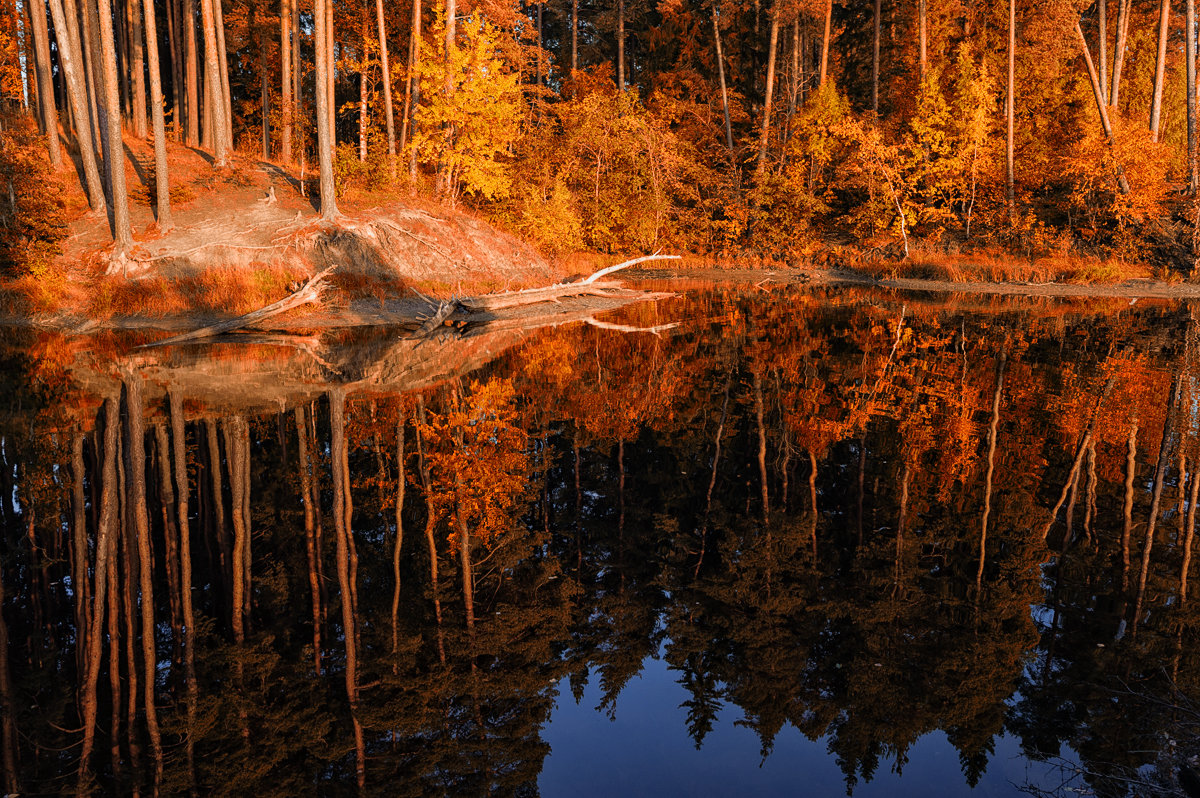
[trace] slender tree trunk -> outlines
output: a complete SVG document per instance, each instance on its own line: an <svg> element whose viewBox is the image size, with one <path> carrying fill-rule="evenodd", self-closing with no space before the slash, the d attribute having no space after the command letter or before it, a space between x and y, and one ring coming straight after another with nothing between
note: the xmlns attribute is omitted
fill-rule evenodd
<svg viewBox="0 0 1200 798"><path fill-rule="evenodd" d="M50 0L50 7L55 29L59 65L65 79L74 122L76 139L84 169L85 183L90 207L95 212L105 207L103 186L93 146L91 116L85 79L77 35L76 18L66 16L62 0Z"/></svg>
<svg viewBox="0 0 1200 798"><path fill-rule="evenodd" d="M325 41L328 78L326 89L328 96L329 118L331 149L336 154L337 144L337 134L336 125L338 109L336 99L337 63L335 53L334 0L326 0L324 6L326 25L325 29L326 33Z"/></svg>
<svg viewBox="0 0 1200 798"><path fill-rule="evenodd" d="M86 674L86 653L90 644L90 606L91 594L89 576L89 553L87 531L87 512L84 485L84 435L80 433L74 436L72 443L72 460L71 471L73 487L72 496L73 519L72 524L72 583L75 602L75 611L77 635L76 646L78 674Z"/></svg>
<svg viewBox="0 0 1200 798"><path fill-rule="evenodd" d="M1181 566L1179 594L1181 606L1186 604L1192 554L1192 548L1194 540L1197 503L1200 496L1200 473L1197 473L1194 465L1191 477L1191 485L1185 524Z"/></svg>
<svg viewBox="0 0 1200 798"><path fill-rule="evenodd" d="M1132 526L1132 519L1134 500L1134 484L1135 478L1138 424L1135 418L1130 427L1127 448L1126 473L1124 497L1124 523L1121 541L1122 560L1121 565L1121 590L1123 594L1127 588L1128 574L1130 559L1130 549Z"/></svg>
<svg viewBox="0 0 1200 798"><path fill-rule="evenodd" d="M767 148L769 139L776 65L779 24L779 2L776 0L772 7L765 94L763 110L763 117L756 168L756 173L760 178L765 168Z"/></svg>
<svg viewBox="0 0 1200 798"><path fill-rule="evenodd" d="M155 159L156 203L157 222L160 230L170 230L173 226L171 214L163 95L159 59L157 26L153 0L143 0L152 111Z"/></svg>
<svg viewBox="0 0 1200 798"><path fill-rule="evenodd" d="M195 673L194 644L195 621L191 590L192 580L189 514L189 486L186 457L186 432L181 398L175 393L169 394L173 449L172 453L177 495L177 522L179 537L180 589L183 630L184 675L186 686L186 761L191 791L195 795L194 736L190 731L195 727L198 702L198 686Z"/></svg>
<svg viewBox="0 0 1200 798"><path fill-rule="evenodd" d="M1008 207L1010 218L1015 211L1014 152L1014 107L1016 31L1016 18L1015 14L1016 0L1008 0L1008 27L1006 95L1005 109L1006 119L1006 187Z"/></svg>
<svg viewBox="0 0 1200 798"><path fill-rule="evenodd" d="M157 46L157 38L149 39L149 35L145 30L142 9L135 0L126 0L132 17L132 33L129 45L131 56L130 63L132 87L132 110L133 134L136 138L143 139L147 138L147 97L145 75L147 53L145 42L154 42L151 46L155 49L154 60L158 61Z"/></svg>
<svg viewBox="0 0 1200 798"><path fill-rule="evenodd" d="M180 4L179 0L166 0L166 16L168 32L168 44L172 74L172 103L173 109L172 138L178 142L182 141L183 131L183 119L184 109L181 101L183 82L183 61L181 55L182 48L179 35Z"/></svg>
<svg viewBox="0 0 1200 798"><path fill-rule="evenodd" d="M445 664L446 660L442 627L442 619L439 586L438 557L434 532L438 521L435 506L432 499L432 485L423 443L422 429L427 424L423 400L419 395L418 400L418 414L417 437L418 459L426 512L425 537L429 553L431 592L433 597L437 635L437 645L440 663Z"/></svg>
<svg viewBox="0 0 1200 798"><path fill-rule="evenodd" d="M367 84L368 74L368 62L366 57L368 30L367 8L364 8L360 20L360 28L359 32L362 52L359 74L359 158L360 162L365 162L367 155L367 134L368 116L367 112L368 90Z"/></svg>
<svg viewBox="0 0 1200 798"><path fill-rule="evenodd" d="M918 0L918 35L919 41L918 80L923 82L927 69L927 9L926 0Z"/></svg>
<svg viewBox="0 0 1200 798"><path fill-rule="evenodd" d="M263 160L269 160L271 156L270 123L272 113L270 87L270 72L266 56L267 50L267 37L265 24L260 23L258 37L259 54L258 64L260 81L261 145L261 151Z"/></svg>
<svg viewBox="0 0 1200 798"><path fill-rule="evenodd" d="M185 81L185 118L186 124L185 143L191 147L199 147L200 133L200 108L198 66L198 50L196 38L195 0L182 0L182 24L183 54ZM207 39L205 45L207 50Z"/></svg>
<svg viewBox="0 0 1200 798"><path fill-rule="evenodd" d="M317 558L321 555L316 545L314 520L315 516L313 504L315 493L312 488L312 468L310 464L307 425L302 406L294 410L298 440L299 464L301 472L301 494L304 511L305 536L313 620L313 644L314 672L319 676L322 672L321 658L322 654L321 631L321 595L317 564Z"/></svg>
<svg viewBox="0 0 1200 798"><path fill-rule="evenodd" d="M405 104L401 145L402 149L416 134L415 110L419 104L420 96L419 77L421 33L421 0L413 0L409 48L409 59L407 73ZM410 151L409 166L409 180L414 192L416 188L417 172L417 153L414 146Z"/></svg>
<svg viewBox="0 0 1200 798"><path fill-rule="evenodd" d="M230 85L228 71L228 55L223 18L223 0L211 0L214 15L217 51L220 77L220 90L219 95L223 100L224 105L222 119L225 126L223 130L226 148L232 152L234 142L232 130L232 109Z"/></svg>
<svg viewBox="0 0 1200 798"><path fill-rule="evenodd" d="M714 3L713 8L713 23L719 81L721 89L721 94L725 133L727 148L732 161L734 154L729 103L726 83L719 22L720 11L718 5ZM573 0L573 15L577 7L577 0ZM573 39L572 57L574 62L575 55ZM573 38L575 33L573 20Z"/></svg>
<svg viewBox="0 0 1200 798"><path fill-rule="evenodd" d="M1173 424L1181 392L1182 380L1176 375L1169 395L1170 399L1164 418L1159 455L1156 465L1146 537L1142 553L1140 574L1133 612L1130 621L1131 635L1136 638L1147 583L1151 556L1156 531L1163 485L1168 464Z"/></svg>
<svg viewBox="0 0 1200 798"><path fill-rule="evenodd" d="M574 74L578 69L578 12L579 0L571 0L570 27L571 25L571 44L570 59L571 77L574 78Z"/></svg>
<svg viewBox="0 0 1200 798"><path fill-rule="evenodd" d="M1111 148L1114 142L1114 135L1100 89L1098 76L1079 22L1076 20L1075 31L1084 56L1094 96L1104 133ZM1117 168L1118 186L1122 194L1128 194L1130 190L1128 183L1119 164Z"/></svg>
<svg viewBox="0 0 1200 798"><path fill-rule="evenodd" d="M815 452L809 448L808 452L809 464L809 476L808 480L809 488L811 513L810 532L811 553L815 561L818 553L817 544L817 530L819 514L817 490L816 486L818 462Z"/></svg>
<svg viewBox="0 0 1200 798"><path fill-rule="evenodd" d="M333 168L331 110L328 88L330 84L330 66L328 56L328 39L329 33L326 12L326 7L332 0L314 0L315 5L314 16L315 23L314 46L316 57L315 88L317 123L317 145L320 174L320 205L322 218L327 221L333 221L339 214L336 205Z"/></svg>
<svg viewBox="0 0 1200 798"><path fill-rule="evenodd" d="M211 120L212 136L210 142L213 148L214 166L224 169L228 164L228 147L224 132L228 128L225 118L226 108L224 104L220 63L224 61L224 52L218 49L217 23L214 7L221 0L201 0L201 13L204 38L205 83L207 118Z"/></svg>
<svg viewBox="0 0 1200 798"><path fill-rule="evenodd" d="M1187 138L1187 149L1189 185L1189 191L1195 194L1198 182L1196 148L1196 44L1196 29L1195 0L1186 0L1186 34L1185 38Z"/></svg>
<svg viewBox="0 0 1200 798"><path fill-rule="evenodd" d="M1170 15L1170 0L1160 0L1158 39L1158 44L1154 84L1149 126L1152 140L1157 142L1159 138L1162 99L1165 79L1165 68L1167 53L1168 34ZM1106 133L1111 137L1106 125Z"/></svg>
<svg viewBox="0 0 1200 798"><path fill-rule="evenodd" d="M112 230L114 242L114 258L123 258L133 244L125 176L120 100L118 91L117 68L111 9L108 0L99 0L98 4L103 64L103 78L107 121L109 178L112 215Z"/></svg>
<svg viewBox="0 0 1200 798"><path fill-rule="evenodd" d="M1107 95L1110 107L1119 107L1119 91L1127 43L1127 39L1130 10L1130 0L1119 0L1117 24L1117 34L1111 83L1111 88Z"/></svg>
<svg viewBox="0 0 1200 798"><path fill-rule="evenodd" d="M1105 105L1109 104L1108 40L1107 35L1108 28L1107 15L1107 0L1097 0L1098 51L1098 67L1102 92L1104 97Z"/></svg>
<svg viewBox="0 0 1200 798"><path fill-rule="evenodd" d="M390 66L386 30L383 7L383 0L376 0L376 19L379 43L386 128L388 140L388 150L389 172L390 178L394 181L397 175L396 158L397 151L392 96Z"/></svg>
<svg viewBox="0 0 1200 798"><path fill-rule="evenodd" d="M280 12L280 29L281 101L282 123L280 138L280 159L289 165L292 161L292 141L294 125L294 109L292 93L292 60L293 54L291 25L292 21L291 6L299 0L282 0ZM299 58L299 49L297 48L295 57ZM295 35L299 36L298 29Z"/></svg>
<svg viewBox="0 0 1200 798"><path fill-rule="evenodd" d="M824 86L827 78L828 70L828 60L831 34L832 14L832 0L826 0L821 50L818 86L819 88Z"/></svg>
<svg viewBox="0 0 1200 798"><path fill-rule="evenodd" d="M58 134L58 117L53 88L46 9L43 0L25 0L25 4L30 13L38 84L42 87L38 92L38 101L41 113L40 119L46 135L51 164L57 169L64 164Z"/></svg>
<svg viewBox="0 0 1200 798"><path fill-rule="evenodd" d="M766 462L766 436L764 420L764 408L761 383L761 375L756 371L753 375L754 393L754 402L758 442L758 450L757 457L759 470L763 525L767 526L769 513L768 480Z"/></svg>
<svg viewBox="0 0 1200 798"><path fill-rule="evenodd" d="M624 91L626 86L625 63L625 0L618 0L617 33L617 83L618 91Z"/></svg>
<svg viewBox="0 0 1200 798"><path fill-rule="evenodd" d="M877 116L879 111L879 85L880 63L881 19L881 0L875 0L873 12L873 41L872 64L872 110Z"/></svg>

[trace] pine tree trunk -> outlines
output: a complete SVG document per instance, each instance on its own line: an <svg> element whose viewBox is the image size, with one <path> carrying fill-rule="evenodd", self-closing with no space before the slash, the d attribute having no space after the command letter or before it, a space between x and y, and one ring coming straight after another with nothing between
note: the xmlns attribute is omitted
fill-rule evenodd
<svg viewBox="0 0 1200 798"><path fill-rule="evenodd" d="M145 139L147 135L147 97L145 76L146 62L146 42L151 40L146 37L142 9L136 0L127 0L132 18L132 34L129 44L130 56L130 78L132 85L132 121L133 135L139 139ZM157 38L152 42L155 50L154 58L157 63Z"/></svg>
<svg viewBox="0 0 1200 798"><path fill-rule="evenodd" d="M74 35L76 18L71 17L69 22L61 0L50 0L50 8L54 23L59 64L65 79L75 125L75 134L84 170L86 188L90 207L95 212L105 206L104 192L91 135L92 123L82 63L79 59L78 36Z"/></svg>
<svg viewBox="0 0 1200 798"><path fill-rule="evenodd" d="M114 256L119 259L123 257L133 245L125 177L123 140L117 74L117 68L110 0L99 0L98 4L103 64L104 103L107 113L108 150L107 155L112 215L112 231L114 242Z"/></svg>
<svg viewBox="0 0 1200 798"><path fill-rule="evenodd" d="M1107 36L1108 27L1107 16L1107 0L1097 0L1098 50L1098 68L1100 76L1100 82L1105 104L1109 104L1108 41Z"/></svg>
<svg viewBox="0 0 1200 798"><path fill-rule="evenodd" d="M1165 77L1165 71L1170 13L1170 0L1160 0L1157 58L1149 126L1152 141L1158 142L1161 117L1161 108Z"/></svg>
<svg viewBox="0 0 1200 798"><path fill-rule="evenodd" d="M923 81L927 70L927 9L926 0L918 0L918 36L919 40L918 73L918 77L919 81Z"/></svg>
<svg viewBox="0 0 1200 798"><path fill-rule="evenodd" d="M419 74L421 23L421 0L413 0L411 29L410 33L408 66L406 76L405 101L401 137L401 149L409 145L410 140L416 135L415 110L419 102ZM415 191L417 172L417 158L415 146L410 152L409 179Z"/></svg>
<svg viewBox="0 0 1200 798"><path fill-rule="evenodd" d="M172 138L177 142L182 141L183 131L183 103L181 103L183 82L183 63L181 55L181 44L179 34L179 13L180 5L179 0L167 0L166 5L167 12L168 38L172 75L172 103L173 107Z"/></svg>
<svg viewBox="0 0 1200 798"><path fill-rule="evenodd" d="M720 85L726 142L731 161L734 157L734 153L728 95L726 83L719 22L719 5L713 4L713 23L719 81Z"/></svg>
<svg viewBox="0 0 1200 798"><path fill-rule="evenodd" d="M443 91L447 104L451 103L454 92L454 86L452 68L452 55L456 46L456 0L445 0L445 31L443 52L444 74ZM454 189L452 183L453 177L448 164L439 164L438 179L439 192L453 199ZM453 123L447 123L443 132L448 150L453 146L455 131Z"/></svg>
<svg viewBox="0 0 1200 798"><path fill-rule="evenodd" d="M1104 133L1111 147L1114 141L1114 137L1112 129L1099 85L1099 79L1078 19L1075 24L1075 31L1085 59L1085 63L1089 76ZM1118 164L1117 171L1118 186L1122 194L1128 194L1130 190L1126 179L1120 166Z"/></svg>
<svg viewBox="0 0 1200 798"><path fill-rule="evenodd" d="M626 86L625 63L625 0L618 0L617 33L617 86L619 91L624 91Z"/></svg>
<svg viewBox="0 0 1200 798"><path fill-rule="evenodd" d="M385 21L383 7L383 0L376 0L376 19L380 53L380 63L382 76L385 119L388 142L389 177L394 181L397 173L396 160L397 151L392 96L390 66Z"/></svg>
<svg viewBox="0 0 1200 798"><path fill-rule="evenodd" d="M223 98L224 105L222 118L224 123L223 131L225 147L228 151L233 151L232 112L230 86L228 72L228 59L223 18L223 0L211 0L213 9L215 25L217 54L220 77L220 91L219 96Z"/></svg>
<svg viewBox="0 0 1200 798"><path fill-rule="evenodd" d="M571 11L570 15L571 35L571 54L570 59L572 78L578 69L578 12L579 0L571 0Z"/></svg>
<svg viewBox="0 0 1200 798"><path fill-rule="evenodd" d="M292 141L294 122L294 111L292 93L292 75L291 6L298 0L282 0L280 12L281 99L282 123L281 133L280 156L282 162L289 165L292 161Z"/></svg>
<svg viewBox="0 0 1200 798"><path fill-rule="evenodd" d="M211 126L209 143L213 150L214 166L223 169L228 165L228 153L226 140L223 132L226 128L225 116L225 106L223 98L220 62L224 60L223 55L218 49L218 42L214 4L221 0L201 0L201 23L204 37L205 91L206 128Z"/></svg>
<svg viewBox="0 0 1200 798"><path fill-rule="evenodd" d="M330 79L328 59L326 7L331 0L314 0L315 5L314 16L315 23L314 46L316 57L315 90L317 121L317 145L320 174L320 207L323 220L332 221L338 214L335 197L332 146L328 85Z"/></svg>
<svg viewBox="0 0 1200 798"><path fill-rule="evenodd" d="M879 84L880 62L881 20L881 0L875 0L873 15L873 43L872 66L872 110L877 116L879 111Z"/></svg>
<svg viewBox="0 0 1200 798"><path fill-rule="evenodd" d="M763 117L756 168L756 175L761 178L764 170L769 139L775 78L779 23L779 1L776 0L772 7L765 94L763 110Z"/></svg>
<svg viewBox="0 0 1200 798"><path fill-rule="evenodd" d="M1119 106L1119 93L1121 78L1127 45L1127 39L1131 0L1120 0L1118 9L1116 45L1114 51L1111 88L1108 94L1110 108Z"/></svg>
<svg viewBox="0 0 1200 798"><path fill-rule="evenodd" d="M40 119L46 136L51 164L56 168L61 167L63 163L60 141L58 135L58 117L52 79L48 28L44 0L26 0L25 5L30 12L34 45L34 52L39 89L37 96L40 112Z"/></svg>
<svg viewBox="0 0 1200 798"><path fill-rule="evenodd" d="M181 27L183 35L185 86L185 115L186 124L185 143L191 147L198 147L200 140L200 106L198 68L198 50L196 38L195 0L182 0L182 14Z"/></svg>
<svg viewBox="0 0 1200 798"><path fill-rule="evenodd" d="M270 120L271 116L270 71L266 60L267 46L265 25L260 25L259 32L259 57L261 112L261 151L263 160L269 160L271 156L270 133Z"/></svg>
<svg viewBox="0 0 1200 798"><path fill-rule="evenodd" d="M1186 0L1186 41L1185 46L1186 78L1187 146L1189 192L1195 194L1197 187L1196 129L1196 61L1195 0Z"/></svg>
<svg viewBox="0 0 1200 798"><path fill-rule="evenodd" d="M1014 154L1014 102L1016 31L1015 10L1016 0L1008 0L1007 78L1006 83L1006 182L1007 200L1010 217L1015 210Z"/></svg>
<svg viewBox="0 0 1200 798"><path fill-rule="evenodd" d="M331 151L336 154L337 146L337 136L336 125L338 109L336 99L337 64L335 52L334 0L326 0L325 4L326 36L325 40L328 80L326 87L328 99Z"/></svg>
<svg viewBox="0 0 1200 798"><path fill-rule="evenodd" d="M363 7L360 19L359 39L362 47L359 69L359 161L365 163L367 156L367 138L368 116L367 110L368 90L367 84L368 74L368 63L366 58L368 31L367 9Z"/></svg>
<svg viewBox="0 0 1200 798"><path fill-rule="evenodd" d="M147 47L154 138L157 224L161 232L173 228L170 204L170 196L163 97L157 40L157 25L153 0L143 0L144 8L145 31Z"/></svg>
<svg viewBox="0 0 1200 798"><path fill-rule="evenodd" d="M831 34L832 12L832 0L827 0L825 10L820 62L818 87L824 87L827 78L829 49Z"/></svg>

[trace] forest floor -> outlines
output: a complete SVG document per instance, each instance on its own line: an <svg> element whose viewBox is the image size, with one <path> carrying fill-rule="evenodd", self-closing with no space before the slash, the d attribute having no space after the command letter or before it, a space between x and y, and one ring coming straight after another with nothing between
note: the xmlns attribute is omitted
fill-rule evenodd
<svg viewBox="0 0 1200 798"><path fill-rule="evenodd" d="M613 263L614 257L583 256L552 262L518 239L499 231L477 215L417 197L396 198L395 192L355 192L338 200L342 215L333 223L323 223L317 213L315 175L236 155L230 168L216 173L207 153L174 144L169 148L174 229L160 231L153 214L153 153L143 142L127 141L127 169L135 247L127 259L113 264L108 219L88 212L77 181L64 176L70 230L54 277L27 278L10 285L0 298L0 311L7 321L78 332L106 329L184 329L250 312L286 296L315 272L335 266L319 307L296 308L273 320L274 329L379 325L429 306L425 296L443 298L550 285ZM747 262L715 266L690 256L688 269L640 271L639 284L661 290L679 290L699 284L728 283L874 286L895 291L1042 297L1200 299L1200 284L1157 280L1149 269L1082 259L1041 263L991 254L959 257L917 252L908 262L865 260L854 249L839 249L778 269ZM625 298L578 298L573 310L596 312L632 301Z"/></svg>

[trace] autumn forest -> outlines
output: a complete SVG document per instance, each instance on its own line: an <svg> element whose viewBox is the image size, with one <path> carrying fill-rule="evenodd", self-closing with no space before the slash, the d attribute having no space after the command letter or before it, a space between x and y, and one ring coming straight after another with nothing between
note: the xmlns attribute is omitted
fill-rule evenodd
<svg viewBox="0 0 1200 798"><path fill-rule="evenodd" d="M3 229L9 269L38 269L53 260L73 211L105 212L117 255L133 246L129 202L152 204L159 230L172 227L172 200L187 199L188 187L173 182L170 149L180 145L204 151L218 174L236 170L239 158L276 163L310 187L323 217L336 218L340 204L371 204L389 196L419 195L470 207L554 257L573 252L644 252L666 247L718 257L790 261L852 245L861 259L904 259L914 248L951 255L973 251L1147 261L1189 273L1195 248L1196 114L1194 8L1144 0L1065 2L718 0L579 0L382 3L214 0L7 0L0 9L0 89L4 110L0 168L8 187ZM121 168L134 141L148 147L133 179ZM64 195L83 189L86 207L64 209Z"/></svg>

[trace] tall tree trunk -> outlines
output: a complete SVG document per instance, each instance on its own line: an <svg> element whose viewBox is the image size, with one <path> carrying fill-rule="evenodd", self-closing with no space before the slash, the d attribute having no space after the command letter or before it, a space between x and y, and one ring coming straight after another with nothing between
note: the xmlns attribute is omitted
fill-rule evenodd
<svg viewBox="0 0 1200 798"><path fill-rule="evenodd" d="M317 145L320 174L320 204L322 219L332 221L338 214L335 196L332 148L334 144L331 135L331 110L328 89L330 82L330 65L328 61L328 38L329 34L326 13L326 7L332 0L314 0L315 5L314 16L315 25L314 44L316 61L315 76L315 92L317 123Z"/></svg>
<svg viewBox="0 0 1200 798"><path fill-rule="evenodd" d="M336 154L337 144L336 124L338 109L336 102L337 63L335 53L334 0L326 0L324 5L326 25L325 45L326 49L326 61L329 79L326 88L328 96L330 138L332 151Z"/></svg>
<svg viewBox="0 0 1200 798"><path fill-rule="evenodd" d="M1016 19L1015 14L1016 0L1008 0L1008 27L1006 95L1005 111L1006 115L1006 188L1009 213L1010 218L1015 210L1014 155L1014 100L1016 32Z"/></svg>
<svg viewBox="0 0 1200 798"><path fill-rule="evenodd" d="M58 117L53 88L46 9L43 0L25 0L25 4L30 13L37 75L37 81L41 89L36 93L40 110L40 119L46 135L51 164L56 168L61 167L63 163L60 141L58 135Z"/></svg>
<svg viewBox="0 0 1200 798"><path fill-rule="evenodd" d="M213 149L214 166L224 169L228 164L228 149L224 132L227 128L225 117L226 108L223 96L220 62L225 61L223 51L219 51L214 4L221 0L201 0L201 14L204 39L205 85L205 96L206 118L211 121L212 136L209 142Z"/></svg>
<svg viewBox="0 0 1200 798"><path fill-rule="evenodd" d="M359 39L361 43L361 54L359 75L359 162L365 162L367 157L367 138L368 116L367 108L368 96L368 61L366 55L367 50L368 26L367 10L364 6L360 19Z"/></svg>
<svg viewBox="0 0 1200 798"><path fill-rule="evenodd" d="M172 74L172 101L173 111L172 136L175 141L180 142L183 136L183 117L182 88L184 84L183 71L182 47L179 34L180 14L180 0L167 0L166 5L167 14L168 42Z"/></svg>
<svg viewBox="0 0 1200 798"><path fill-rule="evenodd" d="M918 63L918 80L923 82L927 69L927 9L926 0L918 0L918 44L919 48Z"/></svg>
<svg viewBox="0 0 1200 798"><path fill-rule="evenodd" d="M872 110L877 116L879 111L879 84L880 62L881 20L881 0L875 0L873 12L873 40L872 63Z"/></svg>
<svg viewBox="0 0 1200 798"><path fill-rule="evenodd" d="M1100 76L1100 82L1105 104L1109 104L1109 96L1108 44L1107 34L1108 30L1107 13L1107 0L1097 0L1098 51L1098 69Z"/></svg>
<svg viewBox="0 0 1200 798"><path fill-rule="evenodd" d="M1127 39L1131 0L1119 0L1117 24L1117 37L1114 52L1114 59L1111 84L1111 88L1107 95L1110 107L1119 107L1119 93L1121 78L1127 45Z"/></svg>
<svg viewBox="0 0 1200 798"><path fill-rule="evenodd" d="M55 29L59 66L65 78L75 127L75 133L83 168L89 204L93 211L98 211L105 206L103 186L93 146L92 133L92 121L78 39L76 18L66 16L62 0L50 0L50 7Z"/></svg>
<svg viewBox="0 0 1200 798"><path fill-rule="evenodd" d="M160 230L170 230L173 226L171 214L163 96L159 58L157 26L153 0L143 0L152 111L155 159L156 203L157 222Z"/></svg>
<svg viewBox="0 0 1200 798"><path fill-rule="evenodd" d="M281 107L282 119L280 150L280 159L289 165L292 161L292 140L294 125L294 110L292 92L292 60L293 54L291 26L292 19L291 6L299 0L282 0L280 12ZM299 57L299 49L297 48L295 57ZM300 31L296 31L297 38Z"/></svg>
<svg viewBox="0 0 1200 798"><path fill-rule="evenodd" d="M763 110L763 117L756 168L756 173L760 178L765 167L767 149L769 138L776 64L779 24L779 2L776 0L772 7L765 94Z"/></svg>
<svg viewBox="0 0 1200 798"><path fill-rule="evenodd" d="M713 8L713 23L719 81L720 84L725 135L728 152L732 162L734 154L729 103L726 83L720 31L719 18L720 13L718 4L714 3ZM573 0L573 14L577 6L577 0ZM572 55L574 61L574 41Z"/></svg>
<svg viewBox="0 0 1200 798"><path fill-rule="evenodd" d="M418 106L420 98L419 81L421 30L421 0L413 0L409 48L409 58L406 82L406 90L403 127L401 138L401 150L410 139L415 137L416 131L415 110ZM414 146L410 152L409 169L409 179L413 192L416 188L417 168L417 153Z"/></svg>
<svg viewBox="0 0 1200 798"><path fill-rule="evenodd" d="M1157 142L1159 138L1162 99L1165 79L1165 68L1167 53L1168 34L1170 15L1170 0L1160 0L1158 39L1158 44L1155 75L1149 127L1152 140Z"/></svg>
<svg viewBox="0 0 1200 798"><path fill-rule="evenodd" d="M625 63L625 0L618 0L617 31L617 83L618 91L624 91L626 86Z"/></svg>
<svg viewBox="0 0 1200 798"><path fill-rule="evenodd" d="M826 0L821 48L818 87L824 87L827 78L829 51L831 34L832 12L832 0Z"/></svg>
<svg viewBox="0 0 1200 798"><path fill-rule="evenodd" d="M198 50L196 38L195 0L182 0L181 28L183 35L183 56L185 80L185 120L186 124L185 143L191 147L199 147L200 133L200 112Z"/></svg>
<svg viewBox="0 0 1200 798"><path fill-rule="evenodd" d="M1189 192L1196 193L1198 179L1197 170L1196 145L1196 35L1195 0L1186 0L1186 37L1185 50L1186 72L1187 149L1189 185Z"/></svg>
<svg viewBox="0 0 1200 798"><path fill-rule="evenodd" d="M224 103L223 114L225 145L228 150L233 150L232 113L231 92L228 71L228 55L223 18L223 0L212 0L215 25L216 41L220 79L220 94Z"/></svg>
<svg viewBox="0 0 1200 798"><path fill-rule="evenodd" d="M1077 40L1081 46L1098 110L1103 130L1111 148L1114 143L1114 135L1100 89L1098 76L1079 22L1076 19L1075 28ZM1119 164L1117 164L1117 176L1118 186L1122 194L1128 194L1130 190L1128 183Z"/></svg>
<svg viewBox="0 0 1200 798"><path fill-rule="evenodd" d="M397 151L392 96L390 66L386 30L383 7L383 0L376 0L376 19L380 53L380 61L382 77L385 118L388 141L388 157L390 178L394 181L397 175L396 158Z"/></svg>
<svg viewBox="0 0 1200 798"><path fill-rule="evenodd" d="M570 61L571 77L574 78L574 74L578 69L578 14L579 0L571 0L570 24L571 28L571 32L570 36L571 40Z"/></svg>
<svg viewBox="0 0 1200 798"><path fill-rule="evenodd" d="M124 257L133 244L125 176L120 100L118 90L117 67L110 0L98 0L99 21L101 33L100 41L103 61L103 78L108 140L107 157L112 215L112 231L114 242L114 256L119 259Z"/></svg>
<svg viewBox="0 0 1200 798"><path fill-rule="evenodd" d="M456 44L456 0L445 0L445 27L443 49L444 78L443 93L447 104L451 104L454 91L454 76L452 70L452 57ZM449 164L439 164L438 177L439 191L453 198L454 192ZM453 146L455 131L453 123L447 123L443 132L448 150Z"/></svg>
<svg viewBox="0 0 1200 798"><path fill-rule="evenodd" d="M129 45L131 55L130 62L132 89L132 110L133 134L136 138L143 139L147 138L147 104L145 74L147 53L145 48L150 45L155 49L154 60L158 61L157 48L157 37L151 40L144 27L142 9L135 0L126 0L132 17L132 34Z"/></svg>
<svg viewBox="0 0 1200 798"><path fill-rule="evenodd" d="M271 156L270 129L270 121L272 113L270 87L270 73L266 56L267 50L266 24L260 23L258 36L259 54L260 95L261 101L261 151L263 160L269 160Z"/></svg>

